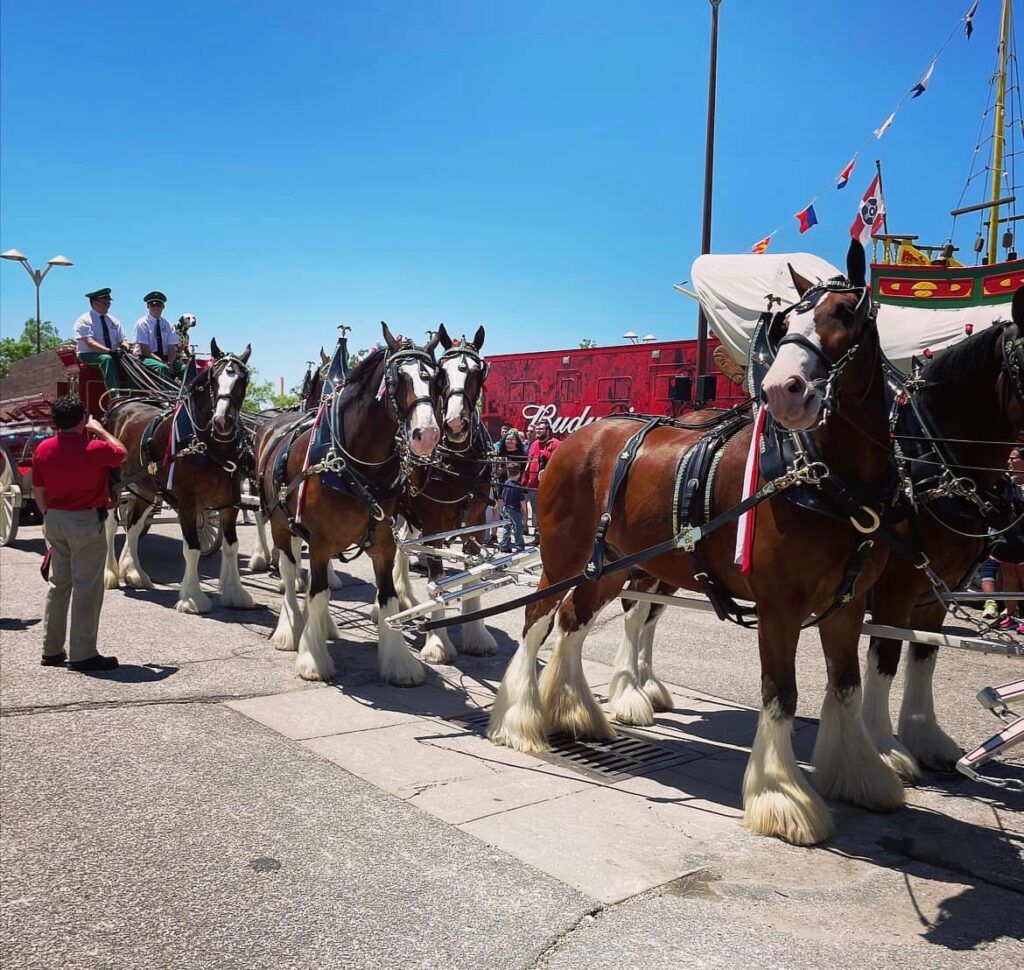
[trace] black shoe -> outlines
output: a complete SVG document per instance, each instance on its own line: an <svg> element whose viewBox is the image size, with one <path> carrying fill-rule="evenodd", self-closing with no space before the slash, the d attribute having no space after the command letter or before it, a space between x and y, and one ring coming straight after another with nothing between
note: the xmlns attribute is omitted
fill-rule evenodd
<svg viewBox="0 0 1024 970"><path fill-rule="evenodd" d="M54 655L43 655L41 659L41 666L50 667L64 666L67 658L65 653L61 652L60 654Z"/></svg>
<svg viewBox="0 0 1024 970"><path fill-rule="evenodd" d="M118 661L116 657L97 654L94 656L81 661L67 662L68 669L76 671L101 671L110 670L118 667Z"/></svg>

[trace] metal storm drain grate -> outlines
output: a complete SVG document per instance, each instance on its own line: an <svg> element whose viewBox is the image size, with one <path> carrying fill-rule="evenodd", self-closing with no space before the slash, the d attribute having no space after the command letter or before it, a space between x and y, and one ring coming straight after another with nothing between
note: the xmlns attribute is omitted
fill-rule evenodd
<svg viewBox="0 0 1024 970"><path fill-rule="evenodd" d="M551 751L534 755L540 760L569 767L591 777L613 783L674 765L686 760L686 756L616 726L618 738L609 742L574 738L562 735L550 739ZM484 734L490 714L485 711L451 719L478 733Z"/></svg>

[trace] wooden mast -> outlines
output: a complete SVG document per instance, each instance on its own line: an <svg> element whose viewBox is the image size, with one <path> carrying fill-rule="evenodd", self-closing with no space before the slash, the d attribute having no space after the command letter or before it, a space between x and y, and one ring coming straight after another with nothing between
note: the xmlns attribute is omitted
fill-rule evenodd
<svg viewBox="0 0 1024 970"><path fill-rule="evenodd" d="M1002 8L999 53L999 67L997 75L997 88L994 125L993 174L991 196L991 202L995 203L1001 198L1005 136L1005 107L1007 59L1008 55L1011 0L1003 0ZM987 260L990 265L996 263L999 238L999 206L993 205L990 217Z"/></svg>

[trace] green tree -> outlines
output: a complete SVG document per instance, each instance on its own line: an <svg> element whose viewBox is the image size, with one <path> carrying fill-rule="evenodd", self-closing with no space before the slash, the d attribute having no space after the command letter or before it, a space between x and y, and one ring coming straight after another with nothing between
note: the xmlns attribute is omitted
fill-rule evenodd
<svg viewBox="0 0 1024 970"><path fill-rule="evenodd" d="M260 380L258 371L250 366L250 373L246 396L243 405L243 411L250 413L257 413L268 408L283 408L292 406L298 403L299 386L291 388L289 393L282 395L276 392L274 382L270 380Z"/></svg>
<svg viewBox="0 0 1024 970"><path fill-rule="evenodd" d="M579 347L582 349L587 349L592 348L597 346L597 341L592 338L584 338L580 340Z"/></svg>
<svg viewBox="0 0 1024 970"><path fill-rule="evenodd" d="M0 337L0 378L6 377L13 362L36 354L36 319L32 318L26 321L22 334L18 337ZM63 342L56 327L49 321L43 321L40 327L40 344L43 351L55 349Z"/></svg>

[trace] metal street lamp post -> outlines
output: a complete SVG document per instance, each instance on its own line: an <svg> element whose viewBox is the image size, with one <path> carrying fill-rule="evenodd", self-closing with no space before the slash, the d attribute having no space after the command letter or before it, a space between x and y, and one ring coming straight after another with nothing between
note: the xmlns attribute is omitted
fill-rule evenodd
<svg viewBox="0 0 1024 970"><path fill-rule="evenodd" d="M41 325L40 288L43 280L53 266L73 266L72 262L62 255L57 255L49 260L46 268L42 271L33 269L26 256L14 248L0 254L0 258L16 261L21 263L33 280L36 290L36 352L41 353Z"/></svg>

